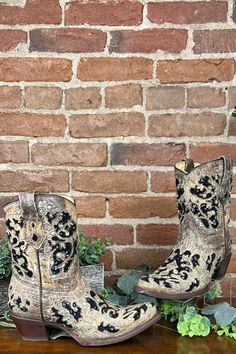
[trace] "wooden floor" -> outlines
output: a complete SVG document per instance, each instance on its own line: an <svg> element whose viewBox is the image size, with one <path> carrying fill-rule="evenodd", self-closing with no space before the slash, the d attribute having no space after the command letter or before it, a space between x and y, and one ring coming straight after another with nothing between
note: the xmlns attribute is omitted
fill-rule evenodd
<svg viewBox="0 0 236 354"><path fill-rule="evenodd" d="M236 341L226 337L219 337L213 334L207 337L197 337L193 338L185 337L181 337L174 329L161 327L169 324L163 320L141 334L131 339L121 343L110 346L100 347L82 347L70 338L60 338L55 340L51 340L47 342L30 342L22 340L15 329L8 329L0 328L0 354L81 354L128 354L150 354L154 353L169 354L231 354L236 353Z"/></svg>

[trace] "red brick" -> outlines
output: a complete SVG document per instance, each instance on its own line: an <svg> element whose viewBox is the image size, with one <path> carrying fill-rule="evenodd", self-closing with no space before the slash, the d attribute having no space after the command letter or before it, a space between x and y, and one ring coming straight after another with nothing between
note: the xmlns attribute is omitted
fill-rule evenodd
<svg viewBox="0 0 236 354"><path fill-rule="evenodd" d="M143 58L105 58L82 58L79 63L78 69L77 76L80 80L87 81L108 81L141 80L152 79L153 62L151 59Z"/></svg>
<svg viewBox="0 0 236 354"><path fill-rule="evenodd" d="M141 113L132 112L128 113L122 113L98 114L93 114L75 115L71 116L69 124L70 132L71 136L76 137L102 137L125 136L141 136L144 134L145 124L144 115Z"/></svg>
<svg viewBox="0 0 236 354"><path fill-rule="evenodd" d="M236 136L236 117L231 116L230 118L229 125L229 130L228 135L231 136Z"/></svg>
<svg viewBox="0 0 236 354"><path fill-rule="evenodd" d="M148 218L157 216L161 218L167 218L171 217L176 216L176 202L175 198L171 197L118 197L110 199L109 209L109 213L115 218Z"/></svg>
<svg viewBox="0 0 236 354"><path fill-rule="evenodd" d="M151 172L151 179L150 181L151 191L156 192L174 192L176 189L175 177L175 173L173 172L169 172L158 171L154 172Z"/></svg>
<svg viewBox="0 0 236 354"><path fill-rule="evenodd" d="M66 90L65 93L65 108L70 110L85 109L97 108L101 106L102 99L100 91L100 89L96 87L88 87L84 88L80 87L78 88L71 88Z"/></svg>
<svg viewBox="0 0 236 354"><path fill-rule="evenodd" d="M59 24L61 21L61 10L59 0L27 0L24 7L16 6L9 6L6 4L0 4L0 24L11 24L15 25L24 24Z"/></svg>
<svg viewBox="0 0 236 354"><path fill-rule="evenodd" d="M229 108L234 108L232 107L236 106L236 86L232 86L234 87L229 87L228 92L229 104Z"/></svg>
<svg viewBox="0 0 236 354"><path fill-rule="evenodd" d="M104 264L104 270L107 271L111 271L112 269L113 258L113 254L111 250L110 249L106 249L108 250L105 250L105 255L101 257L100 258L100 262Z"/></svg>
<svg viewBox="0 0 236 354"><path fill-rule="evenodd" d="M185 1L170 1L168 2L152 2L148 4L148 17L150 21L160 24L163 23L190 24L204 23L215 22L227 22L227 16L228 6L227 1L195 1L191 2Z"/></svg>
<svg viewBox="0 0 236 354"><path fill-rule="evenodd" d="M177 239L178 233L178 225L172 224L139 224L136 229L137 237L137 242L147 245L174 245Z"/></svg>
<svg viewBox="0 0 236 354"><path fill-rule="evenodd" d="M223 90L219 88L209 87L193 87L195 88L191 88L187 89L187 106L191 108L207 108L205 107L214 108L224 106L226 102L225 99L225 94Z"/></svg>
<svg viewBox="0 0 236 354"><path fill-rule="evenodd" d="M127 248L121 251L116 251L116 262L117 268L122 269L139 269L139 268L141 264L145 264L155 269L156 268L162 263L169 254L170 250L166 249L154 248L155 249L149 248L145 249L139 248L135 249L133 248Z"/></svg>
<svg viewBox="0 0 236 354"><path fill-rule="evenodd" d="M138 193L145 192L147 188L146 181L147 176L145 172L137 171L138 172L132 171L92 171L88 172L74 172L72 175L72 189L82 192L95 193Z"/></svg>
<svg viewBox="0 0 236 354"><path fill-rule="evenodd" d="M27 41L27 33L21 30L0 30L0 51L6 52L12 50L13 50L21 43L26 43ZM1 8L1 4L0 6Z"/></svg>
<svg viewBox="0 0 236 354"><path fill-rule="evenodd" d="M68 172L64 170L46 170L18 170L14 171L10 170L6 170L0 171L0 178L1 192L30 192L34 191L49 192L69 192L69 183Z"/></svg>
<svg viewBox="0 0 236 354"><path fill-rule="evenodd" d="M79 228L84 231L86 235L90 235L93 238L99 238L103 239L106 237L112 237L112 244L120 245L124 245L133 244L133 227L129 225L118 224L108 225L104 224L94 225L90 224L88 225L80 225Z"/></svg>
<svg viewBox="0 0 236 354"><path fill-rule="evenodd" d="M236 144L216 143L202 143L198 144L194 144L190 145L190 158L191 158L197 162L204 162L218 158L219 156L226 155L230 156L233 160L235 165L236 163Z"/></svg>
<svg viewBox="0 0 236 354"><path fill-rule="evenodd" d="M193 36L193 40L195 44L193 48L194 53L213 53L236 52L236 29L222 29L220 30L204 30L194 31Z"/></svg>
<svg viewBox="0 0 236 354"><path fill-rule="evenodd" d="M234 251L233 250L232 255L227 271L227 273L235 273L236 265L236 252ZM235 286L235 282L234 285L234 289L236 288Z"/></svg>
<svg viewBox="0 0 236 354"><path fill-rule="evenodd" d="M214 136L221 135L224 133L226 118L224 114L216 113L208 113L194 114L189 113L185 114L173 114L157 115L153 115L149 117L149 124L148 135L151 136L167 137L184 136Z"/></svg>
<svg viewBox="0 0 236 354"><path fill-rule="evenodd" d="M39 137L46 136L64 136L66 122L64 116L60 115L56 115L23 113L5 113L1 112L0 115L0 135L33 136Z"/></svg>
<svg viewBox="0 0 236 354"><path fill-rule="evenodd" d="M61 107L62 101L62 97L63 93L61 88L55 87L38 87L32 86L34 87L25 87L25 96L24 94L25 107L29 108L40 109L58 109Z"/></svg>
<svg viewBox="0 0 236 354"><path fill-rule="evenodd" d="M185 103L185 91L183 87L169 86L165 87L161 87L161 86L158 87L154 86L156 87L151 87L147 89L146 100L146 106L148 110L170 109L174 109L183 108Z"/></svg>
<svg viewBox="0 0 236 354"><path fill-rule="evenodd" d="M171 166L181 160L182 160L185 155L185 144L176 144L172 143L162 144L153 144L131 143L127 144L119 143L113 143L111 150L111 161L112 165L158 165Z"/></svg>
<svg viewBox="0 0 236 354"><path fill-rule="evenodd" d="M99 52L103 51L106 44L106 33L99 30L91 29L84 29L72 28L68 29L64 28L57 29L35 29L30 31L30 51L47 52L54 52L61 53L72 52L76 53L95 52Z"/></svg>
<svg viewBox="0 0 236 354"><path fill-rule="evenodd" d="M117 281L118 280L120 276L118 275L105 275L104 281L105 287L112 287L112 288L116 285Z"/></svg>
<svg viewBox="0 0 236 354"><path fill-rule="evenodd" d="M111 39L109 49L110 53L114 52L119 53L154 53L159 50L169 53L179 53L186 48L187 40L187 31L183 30L175 29L143 29L145 30L135 31L132 30L128 31L111 31Z"/></svg>
<svg viewBox="0 0 236 354"><path fill-rule="evenodd" d="M66 81L70 81L72 74L72 68L71 61L67 59L57 58L0 58L0 81L12 82L17 81L47 81L47 82L51 81L55 82Z"/></svg>
<svg viewBox="0 0 236 354"><path fill-rule="evenodd" d="M167 60L159 61L157 68L157 76L161 83L179 83L198 82L227 81L232 80L235 72L235 64L233 59L195 59L193 60Z"/></svg>
<svg viewBox="0 0 236 354"><path fill-rule="evenodd" d="M230 216L231 214L231 219L235 221L236 219L236 198L231 198L231 211Z"/></svg>
<svg viewBox="0 0 236 354"><path fill-rule="evenodd" d="M28 143L25 141L0 141L0 163L24 163L29 161L28 152Z"/></svg>
<svg viewBox="0 0 236 354"><path fill-rule="evenodd" d="M137 25L141 24L142 20L142 12L143 6L140 2L136 1L112 1L106 2L94 0L88 2L78 1L73 1L66 4L65 11L65 23L70 25L81 24L104 25Z"/></svg>
<svg viewBox="0 0 236 354"><path fill-rule="evenodd" d="M106 202L104 197L100 196L93 197L87 196L83 196L85 197L75 197L77 209L77 217L80 218L101 218L105 217L106 207Z"/></svg>
<svg viewBox="0 0 236 354"><path fill-rule="evenodd" d="M6 86L0 86L0 108L19 108L21 105L22 104L21 93L20 87Z"/></svg>
<svg viewBox="0 0 236 354"><path fill-rule="evenodd" d="M40 165L64 165L87 166L102 166L106 164L107 159L106 144L79 143L71 143L49 144L39 143L32 146L32 160L35 164Z"/></svg>
<svg viewBox="0 0 236 354"><path fill-rule="evenodd" d="M119 85L107 87L105 89L105 106L111 108L130 108L136 105L141 105L142 103L142 86L138 84L125 84L123 85Z"/></svg>

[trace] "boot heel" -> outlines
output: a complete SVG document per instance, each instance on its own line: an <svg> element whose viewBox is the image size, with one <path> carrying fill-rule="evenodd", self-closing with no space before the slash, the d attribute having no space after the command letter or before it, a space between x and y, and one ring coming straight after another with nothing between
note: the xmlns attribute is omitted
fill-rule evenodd
<svg viewBox="0 0 236 354"><path fill-rule="evenodd" d="M231 257L231 252L225 259L225 260L220 263L218 267L215 271L212 277L213 280L219 280L224 277L224 276L226 273Z"/></svg>
<svg viewBox="0 0 236 354"><path fill-rule="evenodd" d="M22 338L23 339L29 341L47 341L49 338L48 328L46 326L43 322L39 322L34 320L27 319L23 319L12 316L12 318Z"/></svg>

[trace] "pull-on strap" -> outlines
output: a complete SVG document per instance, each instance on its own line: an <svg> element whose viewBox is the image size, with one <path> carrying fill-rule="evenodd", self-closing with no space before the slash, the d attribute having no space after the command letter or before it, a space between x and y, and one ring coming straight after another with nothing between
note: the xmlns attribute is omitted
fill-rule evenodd
<svg viewBox="0 0 236 354"><path fill-rule="evenodd" d="M194 161L192 159L186 158L183 160L185 163L185 170L187 173L191 172L194 168Z"/></svg>
<svg viewBox="0 0 236 354"><path fill-rule="evenodd" d="M46 238L46 236L43 227L42 221L38 213L37 208L35 202L35 193L20 193L19 196L20 206L22 214L24 227L25 229L25 237L28 243L36 249L39 249L43 243Z"/></svg>

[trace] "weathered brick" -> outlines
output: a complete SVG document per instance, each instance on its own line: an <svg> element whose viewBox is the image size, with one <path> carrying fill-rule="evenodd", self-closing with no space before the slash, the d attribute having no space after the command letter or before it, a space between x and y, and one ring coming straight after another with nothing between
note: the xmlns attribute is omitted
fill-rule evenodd
<svg viewBox="0 0 236 354"><path fill-rule="evenodd" d="M35 164L42 165L64 165L87 166L102 166L106 164L107 159L106 144L79 143L73 143L49 144L39 143L32 146L32 160Z"/></svg>
<svg viewBox="0 0 236 354"><path fill-rule="evenodd" d="M28 143L25 141L0 141L0 163L22 163L27 162L29 161L28 152Z"/></svg>
<svg viewBox="0 0 236 354"><path fill-rule="evenodd" d="M5 223L3 219L0 219L0 239L5 236L6 236L6 234Z"/></svg>
<svg viewBox="0 0 236 354"><path fill-rule="evenodd" d="M25 87L25 96L24 94L25 107L29 108L40 109L59 109L61 106L62 102L62 98L63 92L61 88L55 87L37 87L33 86L31 87Z"/></svg>
<svg viewBox="0 0 236 354"><path fill-rule="evenodd" d="M78 69L77 76L80 80L87 81L108 81L141 80L152 79L153 62L151 59L143 58L105 58L82 58L79 63Z"/></svg>
<svg viewBox="0 0 236 354"><path fill-rule="evenodd" d="M220 30L200 30L194 31L193 36L193 40L195 44L193 48L194 53L213 53L236 52L236 29L222 29Z"/></svg>
<svg viewBox="0 0 236 354"><path fill-rule="evenodd" d="M157 76L161 83L177 83L200 82L225 81L232 80L235 72L235 64L233 59L194 59L192 60L167 60L159 61L157 68Z"/></svg>
<svg viewBox="0 0 236 354"><path fill-rule="evenodd" d="M104 264L104 270L107 271L111 271L112 269L113 258L113 254L111 250L110 249L106 249L108 250L105 250L105 252L104 256L100 257L100 262Z"/></svg>
<svg viewBox="0 0 236 354"><path fill-rule="evenodd" d="M227 22L227 16L228 6L227 1L192 1L194 2L186 1L170 1L168 2L150 2L148 5L148 17L150 21L160 24L163 23L190 24L204 23L213 22Z"/></svg>
<svg viewBox="0 0 236 354"><path fill-rule="evenodd" d="M171 251L167 249L156 248L152 248L144 249L140 248L136 249L132 248L127 248L125 249L120 251L116 251L116 262L117 268L122 269L139 269L140 264L145 264L155 269L156 268L161 264Z"/></svg>
<svg viewBox="0 0 236 354"><path fill-rule="evenodd" d="M172 224L139 224L136 229L137 238L137 242L147 245L174 245L177 239L178 233L178 225Z"/></svg>
<svg viewBox="0 0 236 354"><path fill-rule="evenodd" d="M144 134L144 115L140 113L132 112L128 113L121 113L99 114L93 114L75 115L71 116L69 124L70 132L71 136L76 137L102 137L125 136L140 136Z"/></svg>
<svg viewBox="0 0 236 354"><path fill-rule="evenodd" d="M232 86L234 87L229 87L228 92L229 108L234 108L232 107L236 106L236 86Z"/></svg>
<svg viewBox="0 0 236 354"><path fill-rule="evenodd" d="M170 109L176 109L183 108L185 103L185 91L183 87L170 86L164 87L158 86L160 87L151 87L147 89L146 98L146 108L149 110Z"/></svg>
<svg viewBox="0 0 236 354"><path fill-rule="evenodd" d="M143 29L145 30L135 31L131 30L127 31L111 31L111 39L109 49L110 53L114 52L119 53L154 53L159 50L169 53L179 53L186 48L187 40L187 31L179 29Z"/></svg>
<svg viewBox="0 0 236 354"><path fill-rule="evenodd" d="M65 93L65 108L70 110L85 109L96 108L100 107L102 100L100 89L96 87L88 87L84 88L81 87L77 88L71 88L66 90Z"/></svg>
<svg viewBox="0 0 236 354"><path fill-rule="evenodd" d="M224 106L226 101L225 100L225 93L221 88L207 87L193 87L195 88L191 88L187 89L187 106L191 108L205 108L207 107L212 108Z"/></svg>
<svg viewBox="0 0 236 354"><path fill-rule="evenodd" d="M167 218L172 217L176 215L176 203L175 198L171 197L140 197L118 197L110 199L109 208L109 213L115 218L148 218L157 216L161 218Z"/></svg>
<svg viewBox="0 0 236 354"><path fill-rule="evenodd" d="M65 23L71 25L81 24L104 25L139 25L142 21L142 13L143 5L138 1L112 1L106 2L94 0L88 2L78 1L73 1L66 4L65 11Z"/></svg>
<svg viewBox="0 0 236 354"><path fill-rule="evenodd" d="M229 126L229 130L228 135L231 136L236 136L236 117L231 116L230 119Z"/></svg>
<svg viewBox="0 0 236 354"><path fill-rule="evenodd" d="M27 113L5 113L1 112L0 115L0 135L32 136L40 137L45 136L64 136L65 128L66 124L64 116L60 115L37 114Z"/></svg>
<svg viewBox="0 0 236 354"><path fill-rule="evenodd" d="M173 172L168 172L158 171L154 171L156 172L151 172L151 178L150 183L151 191L156 192L174 192L176 189L175 177L175 173Z"/></svg>
<svg viewBox="0 0 236 354"><path fill-rule="evenodd" d="M236 228L232 227L231 228L230 226L229 231L231 238L233 244L236 244Z"/></svg>
<svg viewBox="0 0 236 354"><path fill-rule="evenodd" d="M146 183L146 179L147 177L145 172L137 171L139 172L119 171L92 171L88 172L74 172L72 175L72 189L82 192L97 193L140 193L146 191L147 188Z"/></svg>
<svg viewBox="0 0 236 354"><path fill-rule="evenodd" d="M111 150L111 161L112 165L158 165L171 166L179 161L184 157L185 153L185 144L176 144L172 143L162 144L153 144L131 143L127 144L119 143L113 143Z"/></svg>
<svg viewBox="0 0 236 354"><path fill-rule="evenodd" d="M106 33L99 30L92 29L64 28L59 28L57 29L35 29L30 31L30 50L40 52L53 52L62 53L71 52L78 53L95 52L99 52L103 51L106 44Z"/></svg>
<svg viewBox="0 0 236 354"><path fill-rule="evenodd" d="M149 123L148 136L164 136L168 137L175 136L215 136L223 134L226 122L226 118L224 114L216 113L212 113L208 113L194 114L189 113L185 114L174 114L156 115L152 115L149 119Z"/></svg>
<svg viewBox="0 0 236 354"><path fill-rule="evenodd" d="M21 105L22 104L21 93L20 87L6 86L0 86L0 108L19 108Z"/></svg>
<svg viewBox="0 0 236 354"><path fill-rule="evenodd" d="M190 145L190 158L191 158L197 162L204 162L218 158L219 156L226 155L230 156L233 160L235 165L236 163L236 144L231 144L221 143L217 142L219 143L206 143L194 144Z"/></svg>
<svg viewBox="0 0 236 354"><path fill-rule="evenodd" d="M137 105L141 105L142 103L142 86L139 84L126 84L122 85L119 85L107 87L105 89L105 106L111 108L130 108Z"/></svg>
<svg viewBox="0 0 236 354"><path fill-rule="evenodd" d="M12 82L17 81L53 81L57 82L64 81L70 81L72 74L72 68L71 61L67 59L57 58L0 58L0 81Z"/></svg>
<svg viewBox="0 0 236 354"><path fill-rule="evenodd" d="M6 52L12 50L13 50L21 43L26 43L27 41L27 33L21 30L0 30L0 51ZM0 8L1 10L1 6L0 4Z"/></svg>
<svg viewBox="0 0 236 354"><path fill-rule="evenodd" d="M0 24L10 24L14 25L23 24L59 24L61 21L61 8L58 0L27 0L24 7L16 6L9 6L6 4L0 4Z"/></svg>
<svg viewBox="0 0 236 354"><path fill-rule="evenodd" d="M236 174L234 174L233 177L232 193L236 193Z"/></svg>
<svg viewBox="0 0 236 354"><path fill-rule="evenodd" d="M6 170L0 171L0 183L2 192L30 192L34 191L49 192L69 192L69 183L68 172L64 170L46 170L18 170L14 171L10 170Z"/></svg>
<svg viewBox="0 0 236 354"><path fill-rule="evenodd" d="M106 202L104 197L100 196L93 197L89 196L85 196L83 197L75 197L77 209L77 217L80 218L101 218L105 217L106 207Z"/></svg>
<svg viewBox="0 0 236 354"><path fill-rule="evenodd" d="M120 245L124 245L133 244L133 227L130 225L116 224L110 225L104 224L92 225L94 224L90 224L86 225L80 225L79 228L84 231L86 235L90 235L93 238L99 238L103 239L106 237L112 237L112 244Z"/></svg>

